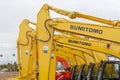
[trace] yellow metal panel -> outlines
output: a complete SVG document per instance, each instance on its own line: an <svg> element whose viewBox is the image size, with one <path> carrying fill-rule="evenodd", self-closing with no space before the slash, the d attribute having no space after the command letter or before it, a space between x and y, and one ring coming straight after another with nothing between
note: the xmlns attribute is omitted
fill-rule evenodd
<svg viewBox="0 0 120 80"><path fill-rule="evenodd" d="M94 51L93 52L93 53L95 57L97 63L100 63L100 61L109 60L106 54Z"/></svg>
<svg viewBox="0 0 120 80"><path fill-rule="evenodd" d="M52 43L53 33L53 28L47 27L45 26L48 24L45 24L46 19L48 19L51 17L47 14L49 14L49 10L48 12L49 7L46 5L44 5L40 11L37 16L37 29L36 27L37 35L37 41L38 39L37 44L38 42L37 46L38 48L39 62L39 80L56 80L54 79L49 79L50 73L50 61L51 51L52 47L51 49L52 45L51 47ZM56 75L51 75L54 76Z"/></svg>
<svg viewBox="0 0 120 80"><path fill-rule="evenodd" d="M87 50L88 49L79 48L72 46L64 44L56 43L60 45L55 46L58 48L56 49L62 50L63 48L63 51L70 52L71 54L71 52L76 55L80 56L82 54L81 59L84 59L87 64L92 63L90 62L95 62L99 63L103 60L108 60L107 54L93 51ZM81 53L82 51L83 53ZM77 51L78 51L78 52L77 53ZM87 57L86 58L86 56L87 56ZM90 58L90 59L89 60L89 58ZM78 60L77 59L77 61L78 61Z"/></svg>
<svg viewBox="0 0 120 80"><path fill-rule="evenodd" d="M84 54L88 54L89 56L94 57L94 55L91 50L86 49L82 48L78 47L80 48L77 47L65 44L55 42L55 41L53 42L57 43L57 48L59 49L66 48L64 49L69 49L70 48L72 50L76 50L74 51L78 53L73 53L77 55L81 53L82 52L84 52ZM58 38L59 38L59 37L58 36ZM83 57L84 59L84 56Z"/></svg>
<svg viewBox="0 0 120 80"><path fill-rule="evenodd" d="M18 51L19 49L19 56L18 54L19 58L19 66L20 74L23 74L19 76L22 78L26 78L24 79L30 78L28 76L31 71L32 71L32 63L29 64L29 62L31 59L30 55L31 51L31 45L32 47L31 42L32 42L30 37L29 34L32 30L32 28L30 28L28 24L28 20L24 19L26 20L22 20L24 21L20 24L20 30L17 42L18 42L18 47L19 45L18 49L19 47ZM20 67L21 64L21 69ZM29 66L30 64L31 66Z"/></svg>
<svg viewBox="0 0 120 80"><path fill-rule="evenodd" d="M49 78L50 80L54 80L55 79L56 69L56 54L52 53L51 55L50 66L50 74Z"/></svg>
<svg viewBox="0 0 120 80"><path fill-rule="evenodd" d="M28 39L27 38L29 33L33 31L33 29L29 27L29 23L27 19L24 19L20 25L19 28L19 34L17 42L20 44L25 44L23 45L27 44L26 45L28 44Z"/></svg>
<svg viewBox="0 0 120 80"><path fill-rule="evenodd" d="M68 37L62 36L60 37L59 38L59 39L54 40L60 43L67 44L73 46L79 47L87 49L96 51L108 54L110 54L116 57L120 58L120 46L115 44L110 44L109 48L108 45L109 43L100 42L99 40L99 42L97 41L88 40L79 38Z"/></svg>
<svg viewBox="0 0 120 80"><path fill-rule="evenodd" d="M31 27L30 29L29 22L26 18L25 21L24 19L20 25L20 30L17 42L19 43L17 43L18 49L18 62L19 66L18 64L19 74L20 78L18 79L32 79L36 80L36 41L33 39L32 39L30 35L33 30Z"/></svg>
<svg viewBox="0 0 120 80"><path fill-rule="evenodd" d="M87 59L84 59L84 60L78 56L76 56L76 58L78 65L87 64L85 60Z"/></svg>
<svg viewBox="0 0 120 80"><path fill-rule="evenodd" d="M31 50L28 64L28 79L32 79L37 80L36 74L37 70L37 65L36 52L36 40L32 39L31 48Z"/></svg>
<svg viewBox="0 0 120 80"><path fill-rule="evenodd" d="M96 63L95 59L92 57L86 54L84 54L87 64L94 63Z"/></svg>
<svg viewBox="0 0 120 80"><path fill-rule="evenodd" d="M62 20L55 20L57 21L53 20L55 21L49 21L48 23L51 28L51 26L54 27L56 29L62 30L63 31L67 31L73 33L84 35L90 36L93 37L102 39L115 42L120 43L120 37L118 37L120 32L120 29L116 28L111 28L111 26L96 25L92 24L94 25L90 24L77 22L73 22L65 20L66 21Z"/></svg>
<svg viewBox="0 0 120 80"><path fill-rule="evenodd" d="M69 52L70 53L78 56L82 58L83 60L84 58L84 56L82 52L69 48L65 47L56 46L56 49L61 50L65 52Z"/></svg>
<svg viewBox="0 0 120 80"><path fill-rule="evenodd" d="M83 53L79 51L79 53L76 53L75 50L71 50L71 49L67 48L64 47L63 49L58 49L59 51L62 51L61 54L59 54L60 55L62 54L62 52L64 52L64 56L68 57L69 55L73 55L74 58L76 58L74 59L76 61L77 65L80 65L81 63L84 63L89 65L89 63L95 63L96 61L94 57L96 56L92 57L89 55L85 53ZM55 53L58 54L59 52ZM81 56L81 54L83 55ZM83 56L83 57L82 56ZM98 56L99 57L99 56ZM100 62L100 61L99 62Z"/></svg>

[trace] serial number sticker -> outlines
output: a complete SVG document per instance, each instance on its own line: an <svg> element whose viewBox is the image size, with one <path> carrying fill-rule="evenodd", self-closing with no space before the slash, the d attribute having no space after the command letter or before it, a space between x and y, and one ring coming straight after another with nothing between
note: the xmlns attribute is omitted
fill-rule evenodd
<svg viewBox="0 0 120 80"><path fill-rule="evenodd" d="M43 49L43 53L48 53L48 45L44 45Z"/></svg>

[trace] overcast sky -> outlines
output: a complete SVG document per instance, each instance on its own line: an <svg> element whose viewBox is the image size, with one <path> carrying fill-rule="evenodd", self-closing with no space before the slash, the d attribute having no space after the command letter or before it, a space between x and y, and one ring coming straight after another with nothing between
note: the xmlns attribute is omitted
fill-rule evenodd
<svg viewBox="0 0 120 80"><path fill-rule="evenodd" d="M0 63L3 63L8 61L8 57L12 55L10 54L16 53L16 42L18 34L18 27L22 20L26 18L32 21L36 22L36 16L43 4L47 3L58 8L60 8L72 11L78 11L86 14L93 15L99 17L106 18L104 19L120 20L120 0L0 0L0 54L3 54L4 56L4 57L0 59ZM9 61L15 60L18 58L15 58L11 57ZM56 14L52 14L53 16ZM58 17L60 16L56 16L54 17Z"/></svg>

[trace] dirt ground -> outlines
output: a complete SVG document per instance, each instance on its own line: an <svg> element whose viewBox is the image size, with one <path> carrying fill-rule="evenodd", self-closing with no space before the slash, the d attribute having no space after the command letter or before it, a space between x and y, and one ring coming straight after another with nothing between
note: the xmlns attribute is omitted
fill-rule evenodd
<svg viewBox="0 0 120 80"><path fill-rule="evenodd" d="M13 78L17 76L19 74L16 72L3 72L5 73L0 73L0 80L7 80L9 78Z"/></svg>

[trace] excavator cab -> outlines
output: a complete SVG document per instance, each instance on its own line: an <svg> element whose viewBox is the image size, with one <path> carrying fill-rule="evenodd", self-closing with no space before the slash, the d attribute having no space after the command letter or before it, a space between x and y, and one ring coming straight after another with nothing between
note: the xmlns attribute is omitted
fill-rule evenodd
<svg viewBox="0 0 120 80"><path fill-rule="evenodd" d="M78 79L76 80L93 80L91 78L91 74L95 64L93 63L91 63L87 66L85 66L85 64L82 65L80 71L80 73L78 75ZM86 71L86 69L87 69L87 70Z"/></svg>
<svg viewBox="0 0 120 80"><path fill-rule="evenodd" d="M95 63L91 63L89 66L88 70L88 74L87 75L83 80L120 80L120 61L102 61L100 65L97 64L97 66Z"/></svg>
<svg viewBox="0 0 120 80"><path fill-rule="evenodd" d="M120 80L120 61L105 61L103 62L102 62L99 69L98 78L97 80Z"/></svg>
<svg viewBox="0 0 120 80"><path fill-rule="evenodd" d="M95 63L90 63L90 65L88 67L88 72L85 78L83 79L86 80L93 80L91 76L92 73L95 65Z"/></svg>
<svg viewBox="0 0 120 80"><path fill-rule="evenodd" d="M78 65L74 65L72 69L71 78L70 80L76 80L77 71Z"/></svg>
<svg viewBox="0 0 120 80"><path fill-rule="evenodd" d="M91 63L90 64L88 68L88 72L86 78L83 80L97 80L98 76L99 66L99 64Z"/></svg>
<svg viewBox="0 0 120 80"><path fill-rule="evenodd" d="M83 80L83 77L85 72L84 69L85 71L85 66L87 65L83 64L82 64L78 73L77 80Z"/></svg>

